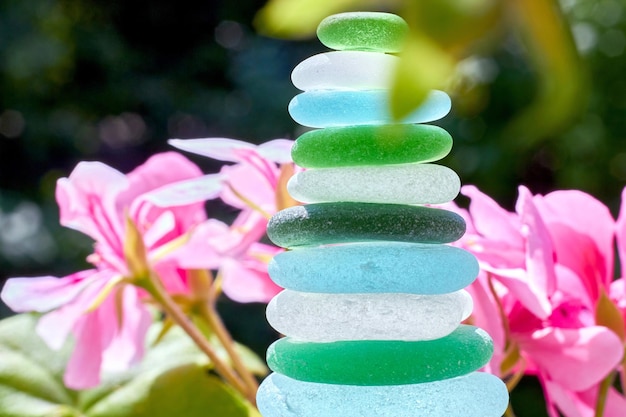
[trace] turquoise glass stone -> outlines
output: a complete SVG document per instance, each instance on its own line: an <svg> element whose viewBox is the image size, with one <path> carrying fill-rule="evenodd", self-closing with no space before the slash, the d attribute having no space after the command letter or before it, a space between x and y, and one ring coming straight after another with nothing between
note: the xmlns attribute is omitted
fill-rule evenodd
<svg viewBox="0 0 626 417"><path fill-rule="evenodd" d="M289 104L288 110L292 118L298 123L305 126L322 128L337 126L362 125L375 125L395 123L423 123L437 120L445 116L451 110L451 102L449 96L443 91L433 90L419 107L403 119L399 121L394 120L389 111L389 104L388 91L384 90L316 90L302 93L294 97Z"/></svg>
<svg viewBox="0 0 626 417"><path fill-rule="evenodd" d="M373 166L436 161L443 158L450 152L453 142L451 135L443 129L433 125L395 124L391 125L363 125L318 129L306 132L297 139L292 148L291 153L294 163L306 168L329 168L351 166Z"/></svg>
<svg viewBox="0 0 626 417"><path fill-rule="evenodd" d="M408 24L400 17L391 13L369 12L351 12L331 15L322 20L317 29L317 35L322 44L332 49L341 50L357 50L383 52L399 52L409 31Z"/></svg>
<svg viewBox="0 0 626 417"><path fill-rule="evenodd" d="M304 248L280 253L271 260L268 266L269 277L279 286L298 291L318 293L376 293L380 292L422 294L443 294L459 290L471 284L478 275L479 267L476 258L470 253L462 249L445 245L433 245L390 242L374 242Z"/></svg>
<svg viewBox="0 0 626 417"><path fill-rule="evenodd" d="M258 408L264 417L440 417L501 417L508 406L508 394L506 386L499 378L487 373L476 372L463 376L429 383L387 386L364 386L325 384L299 381L276 373L271 374L262 382L257 395Z"/></svg>
<svg viewBox="0 0 626 417"><path fill-rule="evenodd" d="M493 353L493 341L485 331L473 326L461 325L450 334L438 339L422 341L372 340L324 342L309 342L287 337L279 339L267 349L267 364L271 370L301 381L348 385L396 385L429 382L451 378L471 373L485 365L490 359Z"/></svg>
<svg viewBox="0 0 626 417"><path fill-rule="evenodd" d="M344 202L332 202L290 207L280 211L271 218L267 226L267 233L270 240L278 246L289 248L339 243L373 241L389 241L423 243L448 243L457 240L464 234L466 225L462 217L455 213L447 210L409 205Z"/></svg>

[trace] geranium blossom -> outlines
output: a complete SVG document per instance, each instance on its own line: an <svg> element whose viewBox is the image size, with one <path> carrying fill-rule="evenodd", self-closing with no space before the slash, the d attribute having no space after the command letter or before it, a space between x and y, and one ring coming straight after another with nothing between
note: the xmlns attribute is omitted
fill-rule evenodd
<svg viewBox="0 0 626 417"><path fill-rule="evenodd" d="M257 242L264 236L268 218L281 209L297 203L290 198L285 189L285 182L293 172L294 166L291 162L290 151L293 141L279 139L256 145L236 140L223 138L206 138L183 140L177 139L169 140L170 144L180 149L234 164L225 166L220 170L219 177L222 184L220 197L226 203L242 211L230 227L216 221L199 229L194 240L200 243L208 240L221 242L216 248L215 256L220 266L224 293L234 300L242 302L267 302L281 290L269 278L266 268L270 258L283 249ZM173 254L186 268L203 268L216 269L216 265L211 265L207 258L198 253L187 252L187 254ZM198 251L203 250L201 245L197 245Z"/></svg>
<svg viewBox="0 0 626 417"><path fill-rule="evenodd" d="M507 212L473 186L465 186L462 192L472 200L468 211L452 207L465 217L468 224L468 233L457 243L476 255L481 266L481 274L471 289L475 301L474 322L493 335L496 352L489 368L491 372L504 376L514 371L537 375L544 386L550 416L558 416L555 406L568 417L592 416L599 384L622 360L624 349L622 342L614 332L596 323L595 312L601 295L609 292L612 278L614 222L607 208L590 196L578 191L561 191L535 197L525 188L521 186L515 213ZM623 396L611 389L604 416L622 416L626 403Z"/></svg>
<svg viewBox="0 0 626 417"><path fill-rule="evenodd" d="M195 165L181 155L172 152L154 155L146 163L127 175L99 162L80 162L68 178L61 178L57 184L56 197L59 205L61 224L85 233L95 240L94 253L87 259L95 267L65 277L13 278L8 281L2 292L2 298L15 312L34 311L46 313L38 323L37 331L52 348L60 348L70 333L74 336L75 346L64 376L66 386L78 389L96 386L103 371L127 369L143 356L146 331L151 322L151 315L141 299L143 294L136 286L128 285L136 278L128 260L133 257L146 257L150 268L157 274L164 285L170 292L187 292L187 274L174 260L163 257L175 247L183 246L188 234L207 220L203 205L199 202L169 207L161 207L151 202L152 193L161 193L160 187L183 180L202 177L202 173ZM142 241L133 247L128 241L129 225L134 225Z"/></svg>

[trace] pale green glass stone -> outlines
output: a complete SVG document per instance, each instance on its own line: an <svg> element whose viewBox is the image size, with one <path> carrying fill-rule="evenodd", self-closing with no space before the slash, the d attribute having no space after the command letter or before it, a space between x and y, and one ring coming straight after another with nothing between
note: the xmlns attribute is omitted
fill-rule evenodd
<svg viewBox="0 0 626 417"><path fill-rule="evenodd" d="M339 50L356 50L394 53L401 51L405 39L409 31L408 24L400 17L394 14L375 12L353 12L332 15L322 20L317 29L317 35L322 44L332 49Z"/></svg>
<svg viewBox="0 0 626 417"><path fill-rule="evenodd" d="M435 164L404 164L396 165L361 167L351 167L312 169L297 173L289 181L287 187L289 194L296 200L306 203L334 202L334 201L402 204L438 204L450 202L457 196L461 185L459 177L454 171L447 167Z"/></svg>

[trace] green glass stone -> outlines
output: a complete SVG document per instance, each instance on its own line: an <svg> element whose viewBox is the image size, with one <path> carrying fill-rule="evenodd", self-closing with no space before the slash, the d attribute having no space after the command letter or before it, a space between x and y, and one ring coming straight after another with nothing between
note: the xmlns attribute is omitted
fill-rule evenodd
<svg viewBox="0 0 626 417"><path fill-rule="evenodd" d="M409 30L408 24L400 17L394 14L375 12L351 12L332 15L322 20L317 29L317 35L322 44L332 49L339 50L356 50L394 53L400 51Z"/></svg>
<svg viewBox="0 0 626 417"><path fill-rule="evenodd" d="M443 338L427 341L346 341L323 343L307 342L286 337L277 341L270 346L267 352L267 363L272 370L297 380L332 384L373 386L410 384L437 381L468 374L484 366L490 359L493 353L493 341L485 331L474 326L460 325L454 332Z"/></svg>
<svg viewBox="0 0 626 417"><path fill-rule="evenodd" d="M440 160L448 154L452 147L453 139L447 131L437 126L417 124L396 124L394 125L361 125L342 127L332 127L310 131L300 136L292 148L292 158L295 163L306 168L325 168L351 166L365 166L399 164L419 162L430 162Z"/></svg>
<svg viewBox="0 0 626 417"><path fill-rule="evenodd" d="M457 214L447 210L410 205L348 202L330 202L291 207L280 211L271 218L267 227L268 238L277 245L287 248L339 243L373 241L389 241L423 243L448 243L459 239L465 232L465 221Z"/></svg>

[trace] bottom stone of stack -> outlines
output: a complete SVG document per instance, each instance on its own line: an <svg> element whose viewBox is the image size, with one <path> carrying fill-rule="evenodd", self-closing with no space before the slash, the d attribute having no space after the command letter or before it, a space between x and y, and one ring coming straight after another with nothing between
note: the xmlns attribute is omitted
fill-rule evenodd
<svg viewBox="0 0 626 417"><path fill-rule="evenodd" d="M464 376L428 383L401 385L373 386L338 385L298 381L277 373L270 374L262 383L257 394L257 405L263 417L412 417L418 416L439 417L501 417L508 405L508 393L505 385L499 378L487 373L475 372Z"/></svg>

